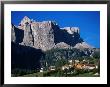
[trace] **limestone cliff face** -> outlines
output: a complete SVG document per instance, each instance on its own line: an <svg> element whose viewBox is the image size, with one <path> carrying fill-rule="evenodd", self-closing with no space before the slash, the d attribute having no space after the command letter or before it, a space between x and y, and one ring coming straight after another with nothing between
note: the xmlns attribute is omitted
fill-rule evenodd
<svg viewBox="0 0 110 87"><path fill-rule="evenodd" d="M14 27L16 26L12 25L12 42L17 43L21 45L33 47L37 49L40 49L44 51L49 50L53 48L71 48L69 47L74 48L74 47L77 48L81 48L79 47L86 48L90 48L92 47L87 44L85 44L83 40L80 36L80 31L78 27L68 27L60 28L57 24L56 22L50 21L37 22L28 18L26 15L21 21L21 22L18 27ZM79 44L82 43L84 44Z"/></svg>
<svg viewBox="0 0 110 87"><path fill-rule="evenodd" d="M31 28L33 32L34 42L34 47L40 49L44 50L45 51L50 49L54 47L55 43L54 45L54 34L52 26L52 22L50 21L46 21L42 22L37 22L31 25Z"/></svg>

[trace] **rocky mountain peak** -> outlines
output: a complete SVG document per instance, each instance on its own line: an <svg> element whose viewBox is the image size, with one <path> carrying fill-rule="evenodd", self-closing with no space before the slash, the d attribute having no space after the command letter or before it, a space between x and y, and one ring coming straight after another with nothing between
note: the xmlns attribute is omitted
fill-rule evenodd
<svg viewBox="0 0 110 87"><path fill-rule="evenodd" d="M78 43L73 47L76 48L80 48L78 49L87 48L94 48L94 47L85 42L81 42L83 43Z"/></svg>
<svg viewBox="0 0 110 87"><path fill-rule="evenodd" d="M34 47L34 48L43 50L44 51L49 50L53 48L68 48L72 47L80 49L81 48L92 48L91 46L84 42L82 38L80 37L79 28L80 27L68 27L60 28L58 24L54 21L46 21L38 22L37 20L37 22L33 20L26 16L21 20L21 21L20 25L17 27L12 27L12 32L13 42L18 43L22 45ZM15 39L17 39L18 37L18 40L15 41ZM18 33L22 33L23 34L18 34Z"/></svg>
<svg viewBox="0 0 110 87"><path fill-rule="evenodd" d="M65 28L60 28L65 30L70 34L79 33L79 29L80 31L79 27L63 27Z"/></svg>
<svg viewBox="0 0 110 87"><path fill-rule="evenodd" d="M26 16L22 19L21 24L22 25L28 23L30 23L31 19L28 19L30 18Z"/></svg>

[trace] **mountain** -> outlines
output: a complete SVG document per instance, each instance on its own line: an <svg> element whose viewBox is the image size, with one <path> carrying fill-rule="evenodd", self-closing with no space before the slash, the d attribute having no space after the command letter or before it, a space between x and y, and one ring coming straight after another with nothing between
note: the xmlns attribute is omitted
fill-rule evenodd
<svg viewBox="0 0 110 87"><path fill-rule="evenodd" d="M80 36L80 29L77 27L68 27L60 28L58 24L54 21L46 21L40 22L30 19L26 16L20 21L19 26L11 25L11 65L12 70L17 68L24 69L33 69L31 70L39 69L43 66L45 66L46 65L41 62L45 61L50 66L56 62L56 64L59 60L64 59L80 58L87 57L91 57L95 54L98 54L99 56L100 50L101 49L97 49L85 42ZM97 55L94 56L96 56L97 58Z"/></svg>
<svg viewBox="0 0 110 87"><path fill-rule="evenodd" d="M89 45L85 42L84 41L80 36L80 29L77 27L68 27L60 28L58 24L57 23L53 21L49 21L37 22L28 18L26 15L21 21L19 24L19 26L14 26L12 23L12 42L22 45L27 46L33 47L37 49L41 49L41 50L45 51L49 50L53 48L79 48L77 49L84 48L93 48L93 47Z"/></svg>

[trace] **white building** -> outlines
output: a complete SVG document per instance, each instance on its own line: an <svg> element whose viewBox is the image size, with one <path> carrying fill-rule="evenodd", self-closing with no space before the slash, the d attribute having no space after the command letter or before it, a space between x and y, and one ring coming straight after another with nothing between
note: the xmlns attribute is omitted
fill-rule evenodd
<svg viewBox="0 0 110 87"><path fill-rule="evenodd" d="M69 66L65 66L67 65L63 66L62 65L62 70L69 69Z"/></svg>
<svg viewBox="0 0 110 87"><path fill-rule="evenodd" d="M54 71L55 70L55 66L50 66L50 70Z"/></svg>
<svg viewBox="0 0 110 87"><path fill-rule="evenodd" d="M92 65L85 65L81 68L86 69L87 69L91 70L96 68L96 66L94 65L90 66Z"/></svg>
<svg viewBox="0 0 110 87"><path fill-rule="evenodd" d="M79 60L75 60L75 63L79 63Z"/></svg>
<svg viewBox="0 0 110 87"><path fill-rule="evenodd" d="M43 72L43 68L42 69L41 67L40 72Z"/></svg>

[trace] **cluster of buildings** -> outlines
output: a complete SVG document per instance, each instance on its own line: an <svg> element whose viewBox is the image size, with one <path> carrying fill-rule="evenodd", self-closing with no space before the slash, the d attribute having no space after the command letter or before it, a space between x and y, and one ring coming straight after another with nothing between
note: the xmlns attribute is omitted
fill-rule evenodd
<svg viewBox="0 0 110 87"><path fill-rule="evenodd" d="M83 60L81 63L79 60L76 60L72 61L74 60L69 60L69 65L65 64L67 65L62 66L62 70L69 69L73 67L76 69L83 69L87 70L88 69L89 70L98 69L98 65L93 64L89 64L89 63L85 61L87 60ZM86 63L85 64L85 62L86 62Z"/></svg>
<svg viewBox="0 0 110 87"><path fill-rule="evenodd" d="M60 67L61 70L65 70L65 69L69 70L71 68L79 69L88 70L98 69L98 65L96 64L88 64L90 63L86 60L81 61L77 60L68 60L68 63L70 64L65 64L64 66ZM55 71L56 69L56 67L54 66L50 66L49 69L49 71ZM41 68L40 72L43 72L43 68Z"/></svg>

